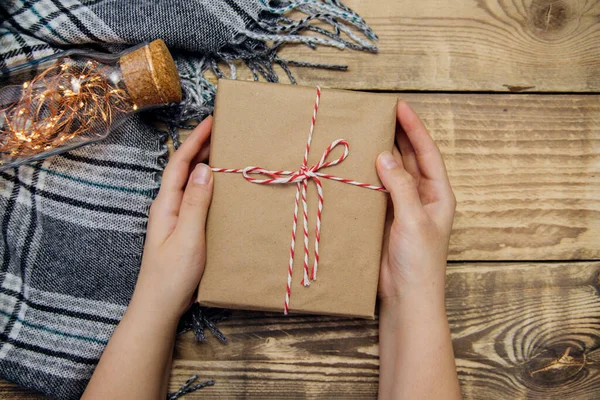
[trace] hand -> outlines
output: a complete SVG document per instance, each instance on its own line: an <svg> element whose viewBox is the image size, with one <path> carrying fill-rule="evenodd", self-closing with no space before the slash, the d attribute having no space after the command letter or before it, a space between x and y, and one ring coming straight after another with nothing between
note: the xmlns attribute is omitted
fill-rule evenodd
<svg viewBox="0 0 600 400"><path fill-rule="evenodd" d="M384 185L390 193L394 212L388 212L389 221L384 242L379 288L380 302L379 326L380 366L379 399L460 399L461 395L458 382L449 327L444 305L445 273L449 238L452 226L456 201L450 185L440 152L417 115L404 101L399 101L397 111L399 126L396 138L399 149L382 153L377 160L377 171Z"/></svg>
<svg viewBox="0 0 600 400"><path fill-rule="evenodd" d="M385 152L378 157L377 170L381 180L390 193L393 206L393 214L388 211L388 221L384 243L380 273L379 295L382 299L391 298L398 299L410 292L431 293L444 300L445 272L449 239L453 221L456 202L440 152L420 119L405 101L399 101L397 109L399 127L396 134L396 139L399 149L395 147L393 153Z"/></svg>
<svg viewBox="0 0 600 400"><path fill-rule="evenodd" d="M212 128L212 117L208 117L200 124L178 150L174 153L163 174L161 187L158 195L151 207L143 259L134 298L140 297L163 315L178 319L193 302L193 296L204 270L206 256L205 241L205 223L212 195L213 185L212 172L208 166L199 162L208 158L208 147L207 142Z"/></svg>
<svg viewBox="0 0 600 400"><path fill-rule="evenodd" d="M211 169L200 162L208 157L208 147L206 143L211 131L212 121L211 116L202 122L172 157L163 175L161 189L151 208L141 269L133 296L126 312L111 338L84 394L83 399L110 398L166 398L173 349L178 321L193 300L193 296L203 273L205 261L205 223L212 195L213 181ZM144 379L144 385L130 384Z"/></svg>

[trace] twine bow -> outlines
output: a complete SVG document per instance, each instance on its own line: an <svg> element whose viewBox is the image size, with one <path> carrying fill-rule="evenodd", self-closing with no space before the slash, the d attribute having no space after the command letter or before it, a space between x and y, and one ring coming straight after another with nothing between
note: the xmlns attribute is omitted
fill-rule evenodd
<svg viewBox="0 0 600 400"><path fill-rule="evenodd" d="M284 314L288 315L291 292L291 287L299 204L299 200L302 199L303 219L304 253L304 263L302 285L310 287L310 280L316 280L319 258L319 249L321 226L321 219L324 201L323 190L321 178L332 180L377 191L386 192L385 188L367 184L319 172L322 169L339 164L349 156L349 143L343 139L338 139L334 141L327 147L318 163L308 168L308 158L322 90L317 86L317 92L309 134L302 165L298 171L287 171L283 170L273 171L256 166L251 166L241 169L212 168L213 172L236 173L242 173L243 177L249 182L263 185L296 183L296 189L295 203L288 269L288 275L284 308ZM314 262L309 277L309 244L308 221L307 188L309 180L313 180L316 185L319 201L316 221L314 255ZM344 146L344 152L339 158L333 161L326 161L331 152L339 145ZM260 179L250 176L255 174L268 176L268 179Z"/></svg>

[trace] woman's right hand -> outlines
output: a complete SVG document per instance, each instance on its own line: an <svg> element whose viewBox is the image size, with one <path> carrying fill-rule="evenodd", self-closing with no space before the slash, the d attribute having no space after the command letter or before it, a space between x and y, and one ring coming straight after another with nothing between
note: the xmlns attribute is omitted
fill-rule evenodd
<svg viewBox="0 0 600 400"><path fill-rule="evenodd" d="M377 170L381 180L390 194L393 205L393 214L388 212L388 222L384 244L380 277L379 295L382 300L388 298L396 298L417 291L433 295L444 301L445 272L449 239L453 221L456 202L440 152L419 117L405 101L399 101L397 108L398 127L396 139L399 149L395 147L392 153L384 152L377 159Z"/></svg>
<svg viewBox="0 0 600 400"><path fill-rule="evenodd" d="M384 185L390 193L393 207L384 243L379 286L380 303L379 326L380 364L379 399L460 399L461 395L457 377L450 332L445 311L445 275L449 238L453 221L456 202L440 152L416 113L404 101L400 101L397 110L399 125L396 139L399 149L381 154L377 162L377 170Z"/></svg>

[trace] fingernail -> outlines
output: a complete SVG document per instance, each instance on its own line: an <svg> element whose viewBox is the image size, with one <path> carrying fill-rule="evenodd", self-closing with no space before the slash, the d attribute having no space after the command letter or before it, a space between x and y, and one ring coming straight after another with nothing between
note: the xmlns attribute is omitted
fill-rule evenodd
<svg viewBox="0 0 600 400"><path fill-rule="evenodd" d="M209 167L205 164L198 164L195 168L192 174L192 179L193 183L203 185L208 183L210 179L211 173L211 171Z"/></svg>
<svg viewBox="0 0 600 400"><path fill-rule="evenodd" d="M399 165L397 161L390 151L385 151L379 155L379 162L382 167L386 169L393 169L398 167Z"/></svg>

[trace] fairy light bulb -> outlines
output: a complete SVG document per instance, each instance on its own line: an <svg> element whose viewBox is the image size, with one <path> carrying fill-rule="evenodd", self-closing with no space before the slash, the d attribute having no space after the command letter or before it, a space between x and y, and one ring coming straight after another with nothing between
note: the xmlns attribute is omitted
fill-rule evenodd
<svg viewBox="0 0 600 400"><path fill-rule="evenodd" d="M43 158L103 139L130 114L158 106L180 101L182 94L176 67L167 47L161 39L114 55L74 50L52 56L38 61L13 68L8 74L11 84L0 89L0 170Z"/></svg>

